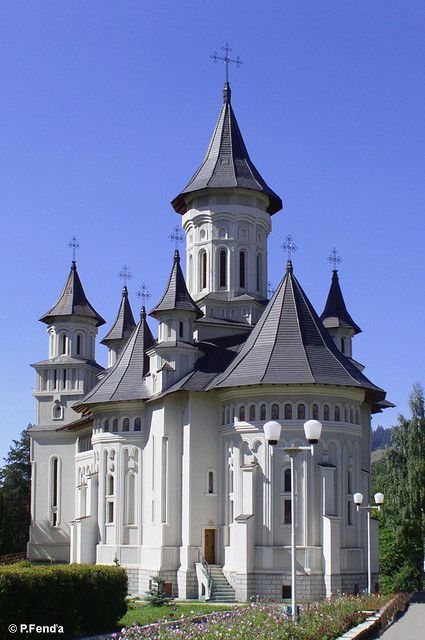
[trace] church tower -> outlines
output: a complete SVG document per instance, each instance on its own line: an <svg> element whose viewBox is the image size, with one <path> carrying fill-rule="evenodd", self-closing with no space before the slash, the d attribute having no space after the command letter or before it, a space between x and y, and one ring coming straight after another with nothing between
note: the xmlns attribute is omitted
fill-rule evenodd
<svg viewBox="0 0 425 640"><path fill-rule="evenodd" d="M75 420L77 416L71 407L77 399L88 392L97 383L97 375L103 368L95 361L95 343L98 327L105 323L104 319L98 314L86 297L77 269L76 262L72 261L71 269L63 290L56 304L39 319L46 324L49 338L48 347L48 359L32 365L37 372L36 388L34 394L37 401L37 426L60 425Z"/></svg>
<svg viewBox="0 0 425 640"><path fill-rule="evenodd" d="M108 356L108 367L113 366L122 352L126 344L136 325L128 297L128 290L125 284L122 291L122 296L121 301L115 321L112 327L106 336L100 342L109 348Z"/></svg>
<svg viewBox="0 0 425 640"><path fill-rule="evenodd" d="M339 350L348 358L352 359L352 340L353 336L361 332L360 327L356 324L347 310L339 282L338 272L335 268L332 273L332 280L324 310L320 318L330 334ZM359 363L355 363L361 368L364 368Z"/></svg>
<svg viewBox="0 0 425 640"><path fill-rule="evenodd" d="M189 293L206 316L251 325L255 324L262 313L267 296L267 242L271 227L271 216L282 209L282 200L268 186L250 159L231 104L231 88L226 80L223 93L223 105L204 160L185 188L173 199L172 204L176 212L182 215L182 223L187 237L186 266Z"/></svg>

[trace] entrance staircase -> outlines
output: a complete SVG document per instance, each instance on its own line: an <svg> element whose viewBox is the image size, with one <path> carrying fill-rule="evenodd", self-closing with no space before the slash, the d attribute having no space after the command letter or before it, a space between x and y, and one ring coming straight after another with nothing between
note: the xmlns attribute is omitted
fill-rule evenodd
<svg viewBox="0 0 425 640"><path fill-rule="evenodd" d="M221 565L208 565L209 571L211 576L212 582L211 596L209 602L236 602L235 591L224 576Z"/></svg>

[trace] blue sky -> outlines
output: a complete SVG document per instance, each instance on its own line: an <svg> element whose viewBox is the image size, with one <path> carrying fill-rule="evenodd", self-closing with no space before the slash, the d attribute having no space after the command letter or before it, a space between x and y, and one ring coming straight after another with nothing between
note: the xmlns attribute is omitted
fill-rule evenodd
<svg viewBox="0 0 425 640"><path fill-rule="evenodd" d="M43 0L36 2L3 0L0 5L0 214L2 223L0 340L3 364L0 375L0 457L6 453L12 438L34 418L34 373L28 364L47 357L46 328L36 320L56 301L67 275L71 257L67 244L74 233L81 242L77 265L89 299L110 324L116 312L122 284L116 276L125 262L133 272L130 288L134 310L139 306L134 293L142 281L148 283L154 304L167 280L172 254L168 234L180 219L168 204L189 179L203 157L221 105L223 68L209 59L227 40L245 63L240 69L231 69L232 102L251 157L269 184L284 199L284 211L274 216L269 248L269 276L275 287L282 276L285 259L280 248L284 236L291 232L299 248L294 259L295 273L319 314L323 308L330 281L330 266L326 259L333 245L341 251L340 278L349 311L364 332L355 338L354 356L366 365L366 373L398 407L374 418L374 424L393 424L399 411L406 412L409 390L414 381L423 381L424 335L423 257L425 196L424 166L425 62L425 3L406 0L299 0L183 2ZM99 344L98 361L106 364L106 349Z"/></svg>

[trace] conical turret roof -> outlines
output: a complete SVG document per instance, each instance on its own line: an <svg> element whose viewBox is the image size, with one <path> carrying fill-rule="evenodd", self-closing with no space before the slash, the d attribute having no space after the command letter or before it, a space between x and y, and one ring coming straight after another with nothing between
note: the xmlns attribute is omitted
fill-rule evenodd
<svg viewBox="0 0 425 640"><path fill-rule="evenodd" d="M211 383L210 388L266 384L318 384L339 385L364 388L372 401L384 400L385 392L373 384L339 351L325 328L293 273L292 264L288 262L287 272L255 327L242 348L231 364Z"/></svg>
<svg viewBox="0 0 425 640"><path fill-rule="evenodd" d="M231 95L230 84L226 82L223 93L224 103L222 108L204 160L185 188L171 203L176 212L183 214L187 211L186 200L186 195L205 189L220 189L237 188L253 190L267 195L269 199L268 212L273 214L282 209L282 202L280 198L266 183L250 159L231 104Z"/></svg>
<svg viewBox="0 0 425 640"><path fill-rule="evenodd" d="M86 412L90 405L112 401L118 401L144 399L150 397L144 378L149 371L149 358L146 354L147 350L152 347L155 341L146 320L146 313L144 307L141 313L140 320L135 327L131 336L121 355L117 361L92 390L72 407L79 412Z"/></svg>
<svg viewBox="0 0 425 640"><path fill-rule="evenodd" d="M105 324L105 320L98 314L87 298L77 271L76 262L72 261L70 273L60 296L55 305L46 313L39 320L49 325L55 318L69 316L92 318L96 320L96 327Z"/></svg>
<svg viewBox="0 0 425 640"><path fill-rule="evenodd" d="M348 312L345 303L340 286L337 270L333 270L331 284L324 310L320 317L323 323L326 328L345 327L353 329L355 334L361 333L361 328L356 324Z"/></svg>
<svg viewBox="0 0 425 640"><path fill-rule="evenodd" d="M173 264L169 279L164 293L157 305L150 313L151 316L156 317L162 312L176 310L194 312L198 318L202 316L202 312L189 294L180 264L180 258L179 251L175 249Z"/></svg>
<svg viewBox="0 0 425 640"><path fill-rule="evenodd" d="M136 325L128 297L128 290L126 286L123 287L121 302L114 324L108 333L100 343L107 345L112 342L118 340L128 339Z"/></svg>

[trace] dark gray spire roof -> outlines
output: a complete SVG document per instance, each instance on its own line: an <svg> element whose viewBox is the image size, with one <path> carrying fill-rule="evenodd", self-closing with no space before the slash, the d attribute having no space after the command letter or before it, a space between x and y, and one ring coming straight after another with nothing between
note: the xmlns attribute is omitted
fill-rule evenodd
<svg viewBox="0 0 425 640"><path fill-rule="evenodd" d="M112 341L128 339L132 332L136 324L128 298L128 290L125 285L123 288L120 306L114 324L108 333L100 343L107 345Z"/></svg>
<svg viewBox="0 0 425 640"><path fill-rule="evenodd" d="M140 319L121 355L115 364L86 396L76 402L73 408L79 412L88 411L90 405L104 402L143 399L150 397L144 378L149 370L149 358L146 354L147 350L152 347L155 341L146 320L146 313L143 307Z"/></svg>
<svg viewBox="0 0 425 640"><path fill-rule="evenodd" d="M210 388L265 384L319 384L340 385L364 388L372 401L384 399L385 392L371 383L337 348L293 274L291 262L288 262L287 272L262 315L240 351L226 370L210 383Z"/></svg>
<svg viewBox="0 0 425 640"><path fill-rule="evenodd" d="M178 310L194 312L199 319L203 314L188 292L183 273L181 269L179 251L175 249L173 264L169 279L164 294L154 309L150 313L151 316L156 317L162 312L167 311Z"/></svg>
<svg viewBox="0 0 425 640"><path fill-rule="evenodd" d="M360 328L354 321L347 310L340 286L337 270L333 270L332 279L330 288L324 311L321 315L320 318L326 328L342 327L353 328L355 335L361 332Z"/></svg>
<svg viewBox="0 0 425 640"><path fill-rule="evenodd" d="M231 94L230 85L226 82L223 93L224 103L205 157L201 165L182 192L171 203L176 212L184 214L187 209L185 199L186 195L208 188L219 189L237 188L248 189L263 193L269 197L268 213L273 214L282 209L282 202L280 198L266 183L250 159L231 105Z"/></svg>
<svg viewBox="0 0 425 640"><path fill-rule="evenodd" d="M74 316L92 318L96 320L96 327L105 324L105 320L98 314L87 298L77 271L76 262L72 261L71 269L69 275L59 299L51 309L40 318L40 321L48 324L52 322L55 318L65 316Z"/></svg>

